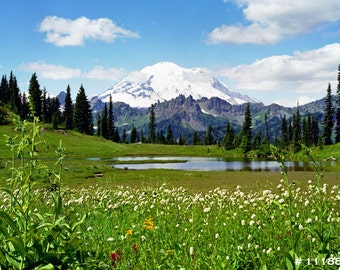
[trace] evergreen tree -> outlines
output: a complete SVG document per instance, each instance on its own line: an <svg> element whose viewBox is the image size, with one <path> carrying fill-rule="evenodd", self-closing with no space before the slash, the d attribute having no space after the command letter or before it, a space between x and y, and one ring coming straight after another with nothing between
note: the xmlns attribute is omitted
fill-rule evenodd
<svg viewBox="0 0 340 270"><path fill-rule="evenodd" d="M93 133L92 112L90 108L90 103L87 98L83 85L81 85L78 94L77 93L74 109L73 126L76 131L90 135L94 134Z"/></svg>
<svg viewBox="0 0 340 270"><path fill-rule="evenodd" d="M105 103L104 106L101 117L101 136L105 138L106 139L110 138L109 137L108 132L108 115L107 106Z"/></svg>
<svg viewBox="0 0 340 270"><path fill-rule="evenodd" d="M123 130L122 141L122 143L127 143L127 137L126 128L124 126Z"/></svg>
<svg viewBox="0 0 340 270"><path fill-rule="evenodd" d="M301 139L302 143L303 144L308 147L310 147L310 126L308 124L308 120L305 119L307 118L303 118L302 123L302 135ZM309 118L311 117L309 116L308 116Z"/></svg>
<svg viewBox="0 0 340 270"><path fill-rule="evenodd" d="M166 139L164 135L163 134L162 130L158 130L160 131L157 131L156 139L156 143L160 144L164 144L166 143Z"/></svg>
<svg viewBox="0 0 340 270"><path fill-rule="evenodd" d="M293 148L294 152L299 152L301 149L301 118L299 108L299 104L297 104L296 111L296 112L293 116Z"/></svg>
<svg viewBox="0 0 340 270"><path fill-rule="evenodd" d="M252 142L252 119L250 109L250 103L247 103L244 120L241 133L241 146L243 150L243 153L247 153L251 150Z"/></svg>
<svg viewBox="0 0 340 270"><path fill-rule="evenodd" d="M154 109L154 104L152 104L150 109L149 122L149 136L148 140L150 143L154 143L156 138L155 127L156 129L156 121Z"/></svg>
<svg viewBox="0 0 340 270"><path fill-rule="evenodd" d="M334 125L333 116L334 110L332 106L332 94L331 87L330 83L329 83L325 100L325 111L323 121L323 141L325 145L329 145L332 144L332 130Z"/></svg>
<svg viewBox="0 0 340 270"><path fill-rule="evenodd" d="M27 98L25 93L23 93L21 99L21 103L22 103L21 107L21 111L20 115L22 120L24 120L28 118L29 114L29 106Z"/></svg>
<svg viewBox="0 0 340 270"><path fill-rule="evenodd" d="M198 131L194 131L193 138L193 145L200 145L201 143L201 139Z"/></svg>
<svg viewBox="0 0 340 270"><path fill-rule="evenodd" d="M72 130L73 128L73 106L71 96L71 90L69 85L68 84L66 91L65 103L64 110L64 114L65 128L69 130Z"/></svg>
<svg viewBox="0 0 340 270"><path fill-rule="evenodd" d="M311 133L311 144L315 146L317 146L319 143L319 134L320 134L319 130L319 126L317 118L314 116L312 116L311 123L311 130L310 135Z"/></svg>
<svg viewBox="0 0 340 270"><path fill-rule="evenodd" d="M338 70L338 75L337 79L338 83L337 88L337 104L336 119L335 136L335 143L336 143L340 142L340 65L339 63Z"/></svg>
<svg viewBox="0 0 340 270"><path fill-rule="evenodd" d="M166 139L166 144L170 144L171 145L175 144L175 142L172 130L170 125L168 125Z"/></svg>
<svg viewBox="0 0 340 270"><path fill-rule="evenodd" d="M114 120L113 107L113 103L111 94L110 93L109 105L107 121L108 121L107 125L108 133L108 138L113 141L117 141L117 139L115 139L115 129Z"/></svg>
<svg viewBox="0 0 340 270"><path fill-rule="evenodd" d="M185 145L186 143L185 139L181 133L178 140L178 144L181 145Z"/></svg>
<svg viewBox="0 0 340 270"><path fill-rule="evenodd" d="M222 143L224 147L226 150L230 150L235 148L234 142L235 138L235 133L229 121L227 121L226 130L226 132Z"/></svg>
<svg viewBox="0 0 340 270"><path fill-rule="evenodd" d="M281 144L283 148L286 148L287 147L289 142L288 133L287 124L286 115L284 115L282 119L281 128Z"/></svg>
<svg viewBox="0 0 340 270"><path fill-rule="evenodd" d="M3 75L1 80L0 89L0 102L3 102L1 103L6 104L8 102L9 98L9 88L8 81L6 75Z"/></svg>
<svg viewBox="0 0 340 270"><path fill-rule="evenodd" d="M211 125L210 124L207 128L207 130L205 134L204 140L204 144L206 145L210 145L214 144L214 141L212 132L213 130Z"/></svg>
<svg viewBox="0 0 340 270"><path fill-rule="evenodd" d="M16 77L14 76L12 72L10 73L9 84L9 106L10 110L17 114L20 114L21 108L21 102L20 95L20 91L18 86Z"/></svg>
<svg viewBox="0 0 340 270"><path fill-rule="evenodd" d="M136 143L137 141L137 130L135 126L133 124L132 127L130 138L130 143Z"/></svg>
<svg viewBox="0 0 340 270"><path fill-rule="evenodd" d="M268 119L267 112L265 115L265 134L263 143L266 144L268 144L270 141L269 132Z"/></svg>
<svg viewBox="0 0 340 270"><path fill-rule="evenodd" d="M101 117L98 113L97 118L97 134L96 132L97 136L102 136L101 129Z"/></svg>
<svg viewBox="0 0 340 270"><path fill-rule="evenodd" d="M46 123L48 123L47 118L48 120L48 110L49 110L47 98L47 92L45 88L44 89L42 93L42 113L41 120Z"/></svg>
<svg viewBox="0 0 340 270"><path fill-rule="evenodd" d="M52 116L52 125L53 129L58 129L58 126L60 122L61 116L60 107L60 103L58 98L52 98L51 100L51 104L50 108Z"/></svg>
<svg viewBox="0 0 340 270"><path fill-rule="evenodd" d="M37 77L36 73L33 73L30 80L28 92L29 92L29 99L31 111L36 116L40 118L41 118L42 112L42 93Z"/></svg>

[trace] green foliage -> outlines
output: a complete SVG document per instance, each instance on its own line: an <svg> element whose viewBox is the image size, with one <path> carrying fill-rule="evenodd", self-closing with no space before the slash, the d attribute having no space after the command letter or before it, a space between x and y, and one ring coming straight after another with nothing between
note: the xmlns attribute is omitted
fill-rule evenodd
<svg viewBox="0 0 340 270"><path fill-rule="evenodd" d="M334 115L334 109L332 105L332 100L331 87L330 82L327 89L327 94L325 100L325 112L323 120L323 140L325 145L329 145L332 144L332 131L334 124L334 119L333 113Z"/></svg>
<svg viewBox="0 0 340 270"><path fill-rule="evenodd" d="M30 80L28 92L29 92L29 100L30 104L31 112L34 116L36 116L40 118L42 115L42 93L37 77L36 73L33 73Z"/></svg>
<svg viewBox="0 0 340 270"><path fill-rule="evenodd" d="M252 119L250 109L250 104L248 103L246 107L245 116L242 128L241 135L241 148L243 149L243 153L245 154L249 152L251 150L252 146Z"/></svg>
<svg viewBox="0 0 340 270"><path fill-rule="evenodd" d="M19 135L14 137L7 136L6 144L12 151L11 170L11 176L7 181L7 186L0 189L3 199L0 214L0 269L57 269L74 268L82 263L81 252L81 240L76 233L78 227L84 219L80 220L76 217L63 206L63 194L61 188L61 181L63 162L66 151L60 140L56 153L58 158L56 165L60 169L56 172L39 163L37 148L42 142L37 140L39 133L39 128L36 117L32 123L16 121ZM43 203L47 200L53 201L51 207L45 208ZM46 189L43 181L47 177L50 182L50 188Z"/></svg>
<svg viewBox="0 0 340 270"><path fill-rule="evenodd" d="M78 93L76 97L76 100L74 108L73 121L73 126L76 131L89 135L93 135L93 133L92 112L90 108L90 104L87 98L84 87L81 85Z"/></svg>

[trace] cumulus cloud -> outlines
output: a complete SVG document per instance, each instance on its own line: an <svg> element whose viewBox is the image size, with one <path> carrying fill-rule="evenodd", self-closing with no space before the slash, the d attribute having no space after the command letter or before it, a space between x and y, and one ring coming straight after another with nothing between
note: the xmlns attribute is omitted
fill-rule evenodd
<svg viewBox="0 0 340 270"><path fill-rule="evenodd" d="M280 1L262 0L224 0L224 2L234 2L242 11L247 24L223 25L214 29L208 36L207 43L218 44L236 43L273 44L288 36L292 36L314 30L326 23L335 22L340 19L340 0L298 0L284 0Z"/></svg>
<svg viewBox="0 0 340 270"><path fill-rule="evenodd" d="M38 62L33 62L31 63L23 64L19 67L23 70L37 73L38 74L43 78L45 78L57 80L65 80L73 78L78 77L81 75L81 70L79 69L70 68L58 65L49 64Z"/></svg>
<svg viewBox="0 0 340 270"><path fill-rule="evenodd" d="M53 44L57 46L75 46L84 45L86 40L90 39L94 40L98 40L106 42L112 42L119 38L137 38L140 36L136 33L116 25L116 23L107 18L102 18L91 20L85 17L80 17L74 20L52 16L48 16L43 19L39 26L39 31L46 33L45 41Z"/></svg>
<svg viewBox="0 0 340 270"><path fill-rule="evenodd" d="M334 43L315 50L300 52L296 52L292 55L280 55L264 58L256 61L248 65L240 65L222 70L220 74L236 84L237 88L250 91L283 91L288 95L291 93L299 94L305 101L308 94L317 94L325 93L329 81L335 83L337 76L337 72L340 56L340 43Z"/></svg>
<svg viewBox="0 0 340 270"><path fill-rule="evenodd" d="M105 80L116 81L120 79L126 75L126 73L123 69L119 68L113 68L115 67L105 69L104 67L100 66L96 66L92 68L89 72L83 72L78 68L71 68L59 65L48 64L41 62L32 62L30 63L25 63L20 65L20 69L26 71L33 72L37 73L39 77L47 79L60 80L65 80L75 78L80 78L101 80Z"/></svg>
<svg viewBox="0 0 340 270"><path fill-rule="evenodd" d="M83 75L84 78L95 79L116 81L120 79L126 75L126 73L123 69L119 68L110 68L106 69L102 66L95 66L92 70L84 74Z"/></svg>

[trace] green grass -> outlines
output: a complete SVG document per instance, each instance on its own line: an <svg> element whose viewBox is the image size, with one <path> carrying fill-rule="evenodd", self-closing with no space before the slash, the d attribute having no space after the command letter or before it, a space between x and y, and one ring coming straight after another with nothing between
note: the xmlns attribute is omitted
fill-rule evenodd
<svg viewBox="0 0 340 270"><path fill-rule="evenodd" d="M118 156L131 151L130 145L120 145L71 132L63 134L45 130L40 138L49 142L48 152L33 135L30 143L30 136L15 139L14 154L23 149L37 159L21 158L11 165L13 174L6 180L12 184L0 189L0 269L194 269L310 269L314 266L322 264L322 269L336 269L340 264L340 220L338 171L325 172L324 177L318 172L294 172L287 174L260 172L192 172L165 170L149 170L141 171L119 170L109 167L104 160L87 160L83 157L101 157L91 155L101 149L109 155L112 148L118 149ZM64 145L70 143L72 156L68 159L63 159L65 149L59 142L61 136L65 136ZM54 191L43 187L48 177L58 186ZM160 146L144 145L139 150L143 152L154 147L154 154ZM209 155L222 149L205 147ZM180 146L166 148L175 153ZM10 152L2 152L4 157L10 157ZM283 157L275 153L280 162ZM67 166L68 170L62 170L62 165ZM52 158L55 149L59 153Z"/></svg>
<svg viewBox="0 0 340 270"><path fill-rule="evenodd" d="M55 160L55 151L61 139L66 148L67 156L64 162L65 170L64 183L71 186L87 186L95 183L101 185L105 184L131 186L140 187L144 185L158 186L164 183L170 184L177 187L182 186L193 191L207 191L218 187L227 188L233 188L238 184L248 190L255 190L268 184L276 185L281 178L280 173L258 172L191 172L167 170L148 170L140 171L115 169L110 166L110 162L104 158L126 156L167 156L212 156L234 158L243 158L242 152L238 150L226 151L222 148L215 146L191 146L140 144L119 144L94 136L88 136L73 131L53 130L47 125L41 125L39 140L44 141L38 147L40 162L53 168ZM0 126L0 168L0 178L4 179L9 176L10 172L5 166L6 160L10 159L11 153L5 145L5 134L12 136L18 135L13 125ZM313 150L316 157L320 160L333 156L340 159L340 144L327 146L320 150ZM338 184L340 174L337 165L332 172L324 172L324 181L331 185ZM290 176L303 184L315 176L313 172L290 172ZM296 160L306 160L305 155L301 154L291 157ZM103 174L101 178L96 177L97 172ZM103 158L91 160L86 158Z"/></svg>

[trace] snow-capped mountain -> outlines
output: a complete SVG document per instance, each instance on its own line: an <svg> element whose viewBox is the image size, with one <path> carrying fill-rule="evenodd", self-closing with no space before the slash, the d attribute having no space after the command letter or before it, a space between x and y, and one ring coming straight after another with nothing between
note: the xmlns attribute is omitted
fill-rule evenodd
<svg viewBox="0 0 340 270"><path fill-rule="evenodd" d="M226 86L208 74L203 70L199 68L184 68L170 62L161 62L154 65L146 67L139 71L130 73L126 78L116 84L111 88L107 90L98 96L93 98L91 102L95 102L99 99L103 102L108 102L111 94L113 102L123 102L133 107L149 107L153 104L159 102L168 101L182 95L186 97L192 96L195 99L218 97L228 102L233 105L237 105L249 102L252 103L260 103L260 101L245 95L232 91Z"/></svg>

